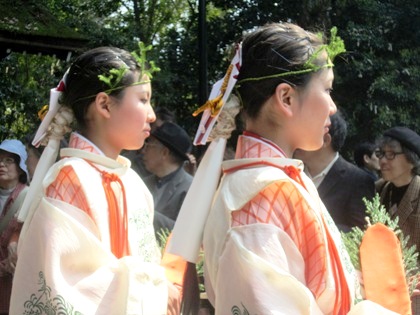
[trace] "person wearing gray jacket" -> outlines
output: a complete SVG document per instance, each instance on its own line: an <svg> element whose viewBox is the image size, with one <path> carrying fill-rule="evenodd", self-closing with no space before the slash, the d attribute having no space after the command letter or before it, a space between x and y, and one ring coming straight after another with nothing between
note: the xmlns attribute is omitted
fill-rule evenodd
<svg viewBox="0 0 420 315"><path fill-rule="evenodd" d="M152 175L145 177L144 181L153 196L155 206L154 217L154 226L157 237L162 229L172 231L183 201L192 182L193 177L184 170L184 162L189 160L187 155L191 152L192 147L190 138L185 130L177 124L170 122L166 122L153 131L145 145L143 158L145 167Z"/></svg>

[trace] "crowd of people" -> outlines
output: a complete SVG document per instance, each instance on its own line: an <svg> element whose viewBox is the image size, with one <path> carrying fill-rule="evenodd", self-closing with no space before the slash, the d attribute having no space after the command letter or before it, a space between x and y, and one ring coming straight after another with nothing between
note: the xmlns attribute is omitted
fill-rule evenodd
<svg viewBox="0 0 420 315"><path fill-rule="evenodd" d="M361 143L354 149L354 163L341 156L347 134L347 121L330 95L334 79L333 58L346 50L342 41L332 30L330 43L292 23L270 23L247 33L236 50L240 56L236 75L228 70L221 84L215 85L218 99L211 99L202 116L212 112L212 119L227 110L222 106L236 107L243 116L244 130L237 140L234 156L221 158L220 171L203 176L206 158L192 155L193 138L177 121L173 111L161 108L155 112L152 106L152 75L144 54L132 54L120 48L102 47L89 50L75 60L51 94L49 110L36 132L25 139L6 139L0 143L0 314L81 314L202 314L197 290L192 290L195 267L182 253L194 240L184 237L178 226L197 225L189 220L191 212L203 212L203 227L195 226L203 255L205 293L212 306L207 314L402 314L396 310L366 299L363 293L363 277L352 265L340 236L355 227L366 229L366 211L363 198L372 199L376 193L392 219L398 218L399 229L409 237L409 244L420 248L420 135L410 128L397 126L384 131L380 138ZM211 202L205 207L183 203L189 191L211 194ZM420 314L420 304L416 289L411 298L412 314ZM181 240L183 250L168 247L167 239ZM210 175L218 184L214 192L207 185ZM208 147L209 158L218 151Z"/></svg>

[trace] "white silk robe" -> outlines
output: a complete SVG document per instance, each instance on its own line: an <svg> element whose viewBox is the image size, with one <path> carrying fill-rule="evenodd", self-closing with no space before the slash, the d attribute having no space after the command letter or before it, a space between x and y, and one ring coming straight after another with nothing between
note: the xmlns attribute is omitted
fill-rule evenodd
<svg viewBox="0 0 420 315"><path fill-rule="evenodd" d="M17 265L14 280L11 302L10 314L132 314L159 315L166 314L167 306L167 283L163 269L160 265L160 253L157 247L153 229L153 199L143 182L130 168L130 162L121 156L116 161L103 156L94 145L79 135L73 134L70 143L71 148L62 150L61 154L63 158L51 168L44 179L41 198L32 217L25 222L24 233L20 240ZM97 168L116 175L120 178L123 184L127 203L129 248L131 255L119 259L111 253L108 207L100 173L86 161L93 163ZM111 186L122 210L123 208L123 191L116 181Z"/></svg>
<svg viewBox="0 0 420 315"><path fill-rule="evenodd" d="M223 162L224 175L215 196L205 227L203 240L206 292L218 315L232 314L334 314L334 304L337 294L336 278L331 263L328 246L335 246L339 254L339 259L344 271L344 286L348 287L352 308L348 314L395 314L370 301L361 301L358 279L340 238L339 232L318 196L315 186L302 171L303 164L299 161L285 158L279 149L267 141L248 136L240 136L235 160ZM303 185L288 176L281 168L292 166L299 170ZM333 244L327 243L327 230L333 238Z"/></svg>

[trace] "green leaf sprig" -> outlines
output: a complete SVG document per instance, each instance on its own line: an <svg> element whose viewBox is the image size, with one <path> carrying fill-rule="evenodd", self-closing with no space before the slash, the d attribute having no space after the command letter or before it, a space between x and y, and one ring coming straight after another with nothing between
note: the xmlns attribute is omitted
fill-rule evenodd
<svg viewBox="0 0 420 315"><path fill-rule="evenodd" d="M109 91L116 89L123 78L125 74L128 70L128 67L124 66L118 69L114 68L109 70L109 75L98 75L99 80L103 82L110 87Z"/></svg>
<svg viewBox="0 0 420 315"><path fill-rule="evenodd" d="M146 75L150 78L154 78L153 77L152 73L157 72L161 70L160 68L156 66L154 61L147 61L147 57L146 56L147 52L151 50L152 49L152 45L150 45L146 46L141 40L138 44L139 48L139 54L135 51L131 52L132 55L140 66L141 70L141 78Z"/></svg>
<svg viewBox="0 0 420 315"><path fill-rule="evenodd" d="M140 77L140 81L136 82L130 85L135 85L147 83L148 81L143 80L144 76L150 79L153 77L152 73L160 71L160 67L159 69L153 61L147 61L147 52L152 49L152 45L147 46L143 42L139 41L139 52L134 51L130 53L133 56L140 67L141 71ZM105 83L109 88L109 89L104 92L108 93L114 90L123 88L125 87L119 85L127 71L129 71L129 69L126 65L119 68L114 68L110 69L108 75L104 74L98 75L99 80Z"/></svg>
<svg viewBox="0 0 420 315"><path fill-rule="evenodd" d="M333 62L336 56L345 52L346 52L344 41L338 36L337 35L337 27L332 27L331 31L329 32L331 33L330 40L329 44L325 46L329 59L330 58L331 62Z"/></svg>
<svg viewBox="0 0 420 315"><path fill-rule="evenodd" d="M262 80L275 78L295 75L299 75L316 72L324 68L331 68L334 66L333 61L336 56L346 51L344 42L337 34L337 28L333 27L331 30L331 36L329 44L325 44L318 47L317 49L308 59L303 65L302 69L279 73L260 77L248 78L238 81L237 85L250 81L258 81ZM324 50L327 53L328 57L327 63L323 65L317 65L315 62L319 56ZM322 37L322 33L319 33L318 36Z"/></svg>

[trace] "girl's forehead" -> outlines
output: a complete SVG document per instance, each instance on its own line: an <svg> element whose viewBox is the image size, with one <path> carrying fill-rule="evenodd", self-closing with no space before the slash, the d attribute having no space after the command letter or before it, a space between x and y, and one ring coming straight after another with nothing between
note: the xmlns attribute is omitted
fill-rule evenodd
<svg viewBox="0 0 420 315"><path fill-rule="evenodd" d="M144 92L149 93L151 93L152 87L151 88L151 83L144 83L137 85L133 86L137 92L144 93Z"/></svg>
<svg viewBox="0 0 420 315"><path fill-rule="evenodd" d="M320 77L321 79L326 81L328 82L332 82L334 79L334 73L333 68L325 68L320 70L319 70L316 76Z"/></svg>
<svg viewBox="0 0 420 315"><path fill-rule="evenodd" d="M334 74L332 68L324 68L326 69L322 69L312 75L311 76L309 83L309 85L319 84L324 85L332 85L334 80Z"/></svg>

